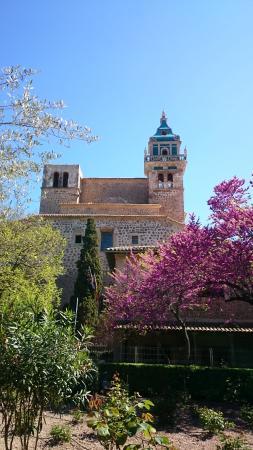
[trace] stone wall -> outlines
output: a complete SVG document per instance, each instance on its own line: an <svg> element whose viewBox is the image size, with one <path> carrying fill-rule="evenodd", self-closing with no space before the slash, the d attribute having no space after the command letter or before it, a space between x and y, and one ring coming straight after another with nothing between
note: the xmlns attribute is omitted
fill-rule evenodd
<svg viewBox="0 0 253 450"><path fill-rule="evenodd" d="M144 215L155 216L160 215L161 206L158 204L142 204L120 203L94 203L96 204L89 203L85 203L71 204L67 203L65 204L61 204L59 208L59 213L78 214L93 214L118 215Z"/></svg>
<svg viewBox="0 0 253 450"><path fill-rule="evenodd" d="M135 217L137 218L127 217L112 218L103 216L95 218L99 241L100 241L100 231L113 231L113 246L127 246L132 245L132 235L138 235L139 239L139 245L154 245L166 239L172 233L176 231L181 227L177 223L169 222L164 217L153 218ZM64 257L64 264L66 271L65 275L60 278L60 285L63 289L63 303L67 303L73 292L73 288L76 277L76 262L79 257L82 244L75 244L75 235L84 235L86 226L87 216L53 216L43 215L47 220L62 233L66 240L67 245ZM108 272L109 269L105 252L100 252L102 266L104 271Z"/></svg>
<svg viewBox="0 0 253 450"><path fill-rule="evenodd" d="M157 204L161 205L161 213L166 214L170 217L180 222L184 222L184 210L183 193L183 189L173 189L169 190L159 189L154 189L150 194L150 201Z"/></svg>
<svg viewBox="0 0 253 450"><path fill-rule="evenodd" d="M81 193L80 202L83 203L126 203L141 204L139 203L148 204L148 180L145 178L83 178L81 181Z"/></svg>
<svg viewBox="0 0 253 450"><path fill-rule="evenodd" d="M57 188L50 187L46 188L42 188L40 204L40 214L51 214L55 213L56 214L61 212L60 204L68 202L69 203L78 203L79 197L80 192L78 188Z"/></svg>
<svg viewBox="0 0 253 450"><path fill-rule="evenodd" d="M145 172L148 177L149 187L149 203L156 203L161 205L161 214L165 214L177 221L184 222L184 197L183 178L186 165L186 161L176 161L172 167L169 163L160 163L162 167L158 171L156 166L160 164L156 162L145 162ZM169 174L173 176L173 183L169 186L167 181L166 181ZM164 183L159 184L158 177L160 173L164 178Z"/></svg>

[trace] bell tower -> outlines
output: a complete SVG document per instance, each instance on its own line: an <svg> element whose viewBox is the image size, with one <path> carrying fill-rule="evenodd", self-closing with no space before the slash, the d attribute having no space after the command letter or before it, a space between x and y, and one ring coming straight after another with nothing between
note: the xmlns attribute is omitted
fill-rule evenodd
<svg viewBox="0 0 253 450"><path fill-rule="evenodd" d="M81 183L82 173L79 165L66 165L48 164L44 166L43 179L41 191L40 214L46 214L59 213L61 203L73 203L75 204L79 203Z"/></svg>
<svg viewBox="0 0 253 450"><path fill-rule="evenodd" d="M156 133L149 139L148 146L148 151L145 149L144 162L144 168L145 174L148 178L148 187L149 203L160 204L162 208L161 213L166 215L170 218L182 223L184 222L185 213L184 212L184 195L183 178L187 160L187 153L186 149L181 153L181 143L180 136L173 133L167 122L167 118L163 110L160 121L160 125L157 129Z"/></svg>

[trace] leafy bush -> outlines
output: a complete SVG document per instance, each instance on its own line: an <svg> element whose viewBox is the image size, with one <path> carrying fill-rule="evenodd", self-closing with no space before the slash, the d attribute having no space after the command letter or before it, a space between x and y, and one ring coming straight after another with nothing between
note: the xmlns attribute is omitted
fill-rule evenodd
<svg viewBox="0 0 253 450"><path fill-rule="evenodd" d="M80 409L76 409L72 411L72 423L75 424L82 422L83 418L83 413Z"/></svg>
<svg viewBox="0 0 253 450"><path fill-rule="evenodd" d="M54 425L51 429L50 434L53 444L63 443L70 442L71 440L71 432L70 428L66 426Z"/></svg>
<svg viewBox="0 0 253 450"><path fill-rule="evenodd" d="M104 402L99 409L90 414L87 424L95 431L100 442L104 448L110 450L124 448L124 450L130 450L145 449L144 440L147 441L148 446L154 448L158 445L168 449L173 449L172 445L167 437L156 436L156 429L151 425L154 419L150 412L150 408L154 404L148 400L143 400L137 395L130 397L127 392L122 386L118 375L114 375L108 395ZM138 431L143 435L142 444L131 444L125 445L128 438L134 436Z"/></svg>
<svg viewBox="0 0 253 450"><path fill-rule="evenodd" d="M216 434L234 426L234 422L229 422L225 420L222 412L213 410L206 407L205 407L197 409L200 420L202 427L211 433Z"/></svg>
<svg viewBox="0 0 253 450"><path fill-rule="evenodd" d="M242 407L240 411L240 417L246 422L251 425L253 425L253 408L245 405L245 406Z"/></svg>
<svg viewBox="0 0 253 450"><path fill-rule="evenodd" d="M0 412L2 413L3 429L6 450L11 450L14 444L14 440L17 436L20 441L20 449L28 450L31 435L35 435L34 450L38 444L38 437L43 425L43 412L48 407L58 407L73 398L73 389L79 382L80 376L84 381L92 369L92 363L87 348L88 335L85 333L77 338L74 333L71 318L66 315L62 315L58 320L50 316L45 316L36 321L33 317L26 316L17 323L1 323L0 334ZM87 390L84 383L81 390L75 394L76 401L81 402L87 397Z"/></svg>
<svg viewBox="0 0 253 450"><path fill-rule="evenodd" d="M216 448L218 450L249 450L249 448L246 444L244 440L237 436L237 437L226 436L224 434L220 436L221 444L217 445Z"/></svg>
<svg viewBox="0 0 253 450"><path fill-rule="evenodd" d="M130 392L140 392L141 395L151 397L159 396L166 397L171 395L171 392L186 392L193 400L210 401L221 401L230 398L234 391L234 387L237 387L236 395L238 400L253 403L253 369L221 368L193 366L173 366L158 364L117 363L100 364L99 370L100 372L100 380L104 379L105 372L109 381L115 372L118 372L122 380L128 383Z"/></svg>

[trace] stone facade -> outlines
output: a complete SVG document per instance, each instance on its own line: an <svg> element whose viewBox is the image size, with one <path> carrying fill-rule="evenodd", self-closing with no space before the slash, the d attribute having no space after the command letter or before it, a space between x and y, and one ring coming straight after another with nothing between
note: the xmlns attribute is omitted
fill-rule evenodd
<svg viewBox="0 0 253 450"><path fill-rule="evenodd" d="M63 289L63 299L66 303L73 292L73 288L77 273L76 266L76 262L79 257L82 244L75 242L78 235L84 236L86 226L87 218L91 217L95 218L99 241L99 247L101 247L101 232L106 231L113 231L113 246L117 248L122 248L122 253L115 255L113 266L121 268L127 252L127 247L131 248L132 236L138 236L139 246L150 246L167 239L169 235L179 229L179 224L176 222L168 222L165 217L154 218L147 216L132 216L128 217L123 215L117 217L82 215L74 215L68 214L64 215L56 214L44 214L43 216L56 228L61 231L66 240L66 250L64 256L64 266L66 270L65 275L61 277L61 285ZM110 269L106 251L100 251L101 262L105 277Z"/></svg>
<svg viewBox="0 0 253 450"><path fill-rule="evenodd" d="M149 204L148 195L148 182L147 178L83 178L81 181L81 190L80 203L86 203L90 202L97 203L106 203L129 204Z"/></svg>
<svg viewBox="0 0 253 450"><path fill-rule="evenodd" d="M50 221L54 227L60 230L66 239L67 245L64 258L66 273L61 279L61 285L63 289L63 302L68 302L73 291L73 287L76 276L76 262L79 257L81 246L81 238L84 234L87 218L91 217L95 220L99 238L101 261L105 274L114 267L122 267L125 257L131 249L142 251L142 246L153 246L162 241L167 239L170 234L182 228L184 224L183 176L186 164L186 153L181 154L180 149L181 142L178 136L173 134L167 123L164 112L155 135L149 139L149 151L145 153L144 162L145 178L83 178L79 165L46 165L44 169L40 208L40 214ZM111 244L105 248L103 241L105 233Z"/></svg>

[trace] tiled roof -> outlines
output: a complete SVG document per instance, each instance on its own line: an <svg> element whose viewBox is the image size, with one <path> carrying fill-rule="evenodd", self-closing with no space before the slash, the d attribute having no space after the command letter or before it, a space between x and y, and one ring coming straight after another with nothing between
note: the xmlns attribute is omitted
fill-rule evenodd
<svg viewBox="0 0 253 450"><path fill-rule="evenodd" d="M226 332L253 333L253 326L246 327L237 325L211 325L204 324L206 325L194 325L186 326L187 331L210 332ZM147 331L181 331L183 328L179 325L150 325L143 328ZM138 325L128 324L123 325L118 325L114 328L125 330L139 330Z"/></svg>
<svg viewBox="0 0 253 450"><path fill-rule="evenodd" d="M124 246L110 247L105 249L106 252L111 253L128 253L132 252L134 253L143 252L149 249L153 249L157 248L156 246L152 245L132 245L130 246Z"/></svg>

